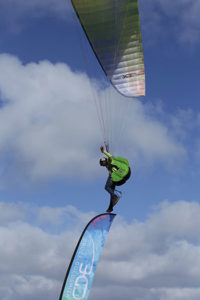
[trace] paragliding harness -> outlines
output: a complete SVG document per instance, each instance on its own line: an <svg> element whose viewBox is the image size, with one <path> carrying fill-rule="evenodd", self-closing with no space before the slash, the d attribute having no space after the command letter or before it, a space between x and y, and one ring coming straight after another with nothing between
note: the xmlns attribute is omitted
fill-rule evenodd
<svg viewBox="0 0 200 300"><path fill-rule="evenodd" d="M112 172L111 176L113 183L117 186L123 185L130 177L131 175L131 171L128 160L122 157L118 157L120 156L116 157L112 157L112 168L114 167L116 170Z"/></svg>

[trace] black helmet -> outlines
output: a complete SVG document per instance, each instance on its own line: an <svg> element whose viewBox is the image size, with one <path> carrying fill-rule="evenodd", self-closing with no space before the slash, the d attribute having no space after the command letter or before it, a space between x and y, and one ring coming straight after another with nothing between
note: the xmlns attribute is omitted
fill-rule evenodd
<svg viewBox="0 0 200 300"><path fill-rule="evenodd" d="M99 160L99 164L102 166L106 166L107 162L107 158L104 157Z"/></svg>

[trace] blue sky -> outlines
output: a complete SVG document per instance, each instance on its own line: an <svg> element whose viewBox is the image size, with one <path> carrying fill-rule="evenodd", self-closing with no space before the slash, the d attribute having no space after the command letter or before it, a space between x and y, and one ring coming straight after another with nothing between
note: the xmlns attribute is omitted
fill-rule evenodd
<svg viewBox="0 0 200 300"><path fill-rule="evenodd" d="M33 0L28 2L24 0L0 0L0 198L0 293L4 300L12 299L14 294L16 300L38 300L45 296L49 300L58 298L65 272L77 240L86 223L96 214L104 212L107 207L109 198L104 189L107 173L97 165L100 157L99 147L102 143L94 102L91 96L91 76L97 81L92 83L95 91L105 78L82 34L69 0ZM197 0L183 1L151 0L147 2L140 0L140 7L146 78L146 96L131 103L127 128L124 135L120 154L130 159L134 176L122 187L123 197L116 207L117 218L108 237L91 294L89 299L117 300L125 298L134 299L190 299L195 300L200 298L199 279L199 255L200 249L199 226L200 130L199 76L200 24L199 18L200 6ZM87 49L86 53L90 66L90 73L86 73L83 52L80 48L80 37ZM109 92L112 98L122 100L110 87ZM116 286L112 299L109 296Z"/></svg>

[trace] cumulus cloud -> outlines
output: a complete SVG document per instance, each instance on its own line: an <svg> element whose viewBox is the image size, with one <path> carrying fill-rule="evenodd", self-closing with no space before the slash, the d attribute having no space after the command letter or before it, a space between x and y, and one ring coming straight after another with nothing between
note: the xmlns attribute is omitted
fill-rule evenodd
<svg viewBox="0 0 200 300"><path fill-rule="evenodd" d="M103 257L104 258L99 266L97 273L99 280L96 288L93 292L93 297L101 299L100 295L106 299L105 293L108 292L110 287L107 287L107 291L101 292L102 287L106 284L105 271L109 278L109 283L113 289L113 299L122 299L124 294L129 298L141 297L139 299L196 299L200 296L199 283L199 256L200 250L199 229L198 231L199 222L198 218L200 206L196 203L176 202L174 204L164 203L146 221L141 223L136 221L131 224L116 222L109 235L109 241L106 246Z"/></svg>
<svg viewBox="0 0 200 300"><path fill-rule="evenodd" d="M123 218L117 217L113 224L105 245L97 270L90 297L98 300L102 299L119 300L125 297L131 299L138 297L142 300L160 300L199 299L200 293L199 285L200 267L200 223L199 218L200 206L197 202L189 203L182 201L172 203L164 202L154 210L146 221L140 222L136 220L128 224ZM0 225L0 292L3 300L11 300L14 294L16 300L39 299L46 297L51 300L58 298L66 270L74 249L82 230L94 213L85 214L71 207L56 208L64 213L65 218L60 220L64 225L59 233L53 234L45 230L42 224L38 225L37 221L45 212L49 213L50 207L35 207L34 217L30 218L32 214L32 206L25 206L26 216L22 221L20 216L12 214L16 210L17 206L2 204L10 215L10 221L6 220ZM70 226L72 219L77 221L74 226L72 231ZM51 224L51 218L46 222ZM24 206L20 204L19 210Z"/></svg>
<svg viewBox="0 0 200 300"><path fill-rule="evenodd" d="M154 115L152 116L150 112L146 106L138 102L136 102L134 106L134 114L133 112L130 114L133 119L126 130L130 133L124 136L130 141L131 148L128 150L133 153L129 155L135 158L136 164L138 160L146 164L152 164L156 157L157 162L161 162L165 161L168 166L174 161L174 158L178 159L179 158L183 159L183 158L186 153L182 143L181 142L180 135L176 135L174 131L177 126L172 124L171 119L168 124L161 121L159 121L159 117L164 112L156 114L156 109L154 106ZM177 115L173 118L180 120L181 129L184 123L183 123ZM174 129L170 132L170 126ZM185 129L184 132L188 132Z"/></svg>
<svg viewBox="0 0 200 300"><path fill-rule="evenodd" d="M97 173L97 161L99 154L97 150L101 139L97 115L91 91L98 93L98 83L93 84L92 91L90 79L84 74L73 72L66 64L62 63L53 64L48 61L42 61L38 63L29 63L24 65L17 57L5 54L0 54L0 95L1 99L0 120L0 146L1 172L4 178L11 180L11 176L18 178L26 176L27 180L37 180L53 178L60 176L64 176L72 179L74 176L95 177ZM122 140L129 146L128 155L130 159L153 162L160 160L164 165L178 157L184 157L185 153L184 147L179 143L177 137L168 128L168 124L162 121L157 121L156 107L154 113L139 101L131 101L128 106L115 91L109 91L110 99L114 101L111 111L119 105L116 124L120 124L118 116L120 115L124 121L130 117ZM107 99L108 90L104 90L101 96ZM112 125L115 131L114 137L118 138L118 130ZM127 115L120 110L124 108L128 109Z"/></svg>
<svg viewBox="0 0 200 300"><path fill-rule="evenodd" d="M17 57L5 54L0 54L0 94L1 98L0 121L0 139L1 171L3 175L16 177L16 169L18 178L25 176L32 180L38 180L66 176L70 178L84 174L84 178L95 176L98 167L96 162L98 158L97 148L101 140L98 120L94 102L92 98L94 94L98 94L98 83L93 84L93 89L89 79L85 74L73 72L66 64L62 63L53 64L48 61L42 61L38 63L31 63L24 65ZM165 164L185 155L185 149L178 141L177 136L168 128L169 124L165 122L156 120L158 115L155 107L152 115L152 107L148 111L148 106L143 105L142 102L125 100L112 89L102 91L98 102L105 97L106 101L109 93L109 102L114 102L103 117L110 119L110 110L115 117L115 123L111 125L116 140L121 136L127 150L129 158L138 161L148 162L152 164L158 160ZM121 135L118 129L120 124L119 115L122 119L122 123L126 120L127 126Z"/></svg>
<svg viewBox="0 0 200 300"><path fill-rule="evenodd" d="M13 203L7 204L0 202L0 224L4 224L12 222L14 220L19 219L23 220L26 214L26 207L23 205L17 204L17 205Z"/></svg>
<svg viewBox="0 0 200 300"><path fill-rule="evenodd" d="M16 58L6 55L1 55L0 60L1 69L0 80L1 100L2 98L4 103L0 112L1 116L2 128L0 135L1 155L6 159L4 155L8 155L15 165L15 167L21 165L20 171L25 172L31 170L31 177L35 178L39 177L44 178L62 174L66 172L71 177L75 174L80 174L83 172L87 174L94 172L96 167L96 163L93 163L96 159L93 149L99 139L97 122L93 104L91 101L90 86L89 80L86 75L73 73L65 64L58 64L54 65L47 61L44 61L38 64L31 63L25 66Z"/></svg>
<svg viewBox="0 0 200 300"><path fill-rule="evenodd" d="M58 298L61 287L61 282L64 277L66 269L66 263L69 261L79 237L80 227L84 226L86 220L91 219L91 213L87 214L78 211L73 207L55 208L55 218L57 218L57 211L60 210L60 219L58 223L63 225L63 228L68 228L67 231L58 226L51 217L53 208L47 207L40 208L35 206L18 204L9 204L1 203L1 205L7 213L7 218L1 222L0 231L0 271L1 283L0 285L1 297L4 300L12 299L15 294L16 299L40 299L47 296L50 299ZM48 229L53 225L60 232L56 234L49 233L45 229L48 223ZM21 214L17 214L16 210L21 211Z"/></svg>

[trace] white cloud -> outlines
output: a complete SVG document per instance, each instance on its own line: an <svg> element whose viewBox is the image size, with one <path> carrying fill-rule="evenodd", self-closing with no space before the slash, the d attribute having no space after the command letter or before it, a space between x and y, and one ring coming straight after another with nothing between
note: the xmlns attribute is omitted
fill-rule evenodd
<svg viewBox="0 0 200 300"><path fill-rule="evenodd" d="M55 208L55 218L57 209L62 211L59 223L63 223L63 228L68 228L68 232L63 230L58 235L48 233L41 226L54 224L52 225L56 226L54 221L50 217L42 222L41 218L48 215L53 208L47 207L42 208L24 205L10 204L1 203L1 205L7 213L8 217L0 227L0 283L1 299L6 300L12 299L14 295L16 299L40 299L46 297L50 299L58 298L66 269L66 265L70 259L73 252L80 233L80 227L85 226L85 221L91 219L91 214L87 215L77 211L74 207ZM12 213L18 209L26 212L23 217ZM37 224L38 219L41 225L40 229Z"/></svg>
<svg viewBox="0 0 200 300"><path fill-rule="evenodd" d="M1 54L0 59L0 92L3 103L0 112L0 139L1 171L5 178L9 180L26 176L26 180L37 180L53 178L60 176L71 178L75 177L95 178L98 169L99 145L101 141L99 126L91 91L91 82L85 74L72 72L66 64L62 63L53 64L48 61L23 65L19 59L11 55ZM130 117L128 125L124 133L123 143L126 149L126 155L137 163L141 161L153 164L158 161L165 165L179 157L183 158L185 154L183 146L178 142L177 136L167 129L169 124L156 120L157 116L156 107L152 115L152 106L149 114L148 107L138 101L131 101L127 106L128 100L124 99L111 89L102 93L102 97L107 98L107 93L114 102L111 111L115 114L114 126L114 136L116 140L120 134L116 125L120 125L119 116L121 116L123 122ZM98 89L97 84L92 86L96 94Z"/></svg>
<svg viewBox="0 0 200 300"><path fill-rule="evenodd" d="M17 204L19 205L13 204L15 203L6 204L2 202L0 202L0 224L3 224L11 222L17 218L22 220L23 218L24 220L27 211L26 207L23 205Z"/></svg>
<svg viewBox="0 0 200 300"><path fill-rule="evenodd" d="M65 64L58 64L54 65L46 61L36 64L32 63L25 66L16 58L8 55L1 55L0 60L1 69L0 80L1 97L8 103L0 110L1 119L0 146L2 155L10 152L14 164L21 165L21 172L31 171L31 178L44 178L59 175L65 173L72 177L76 174L84 173L86 176L97 168L94 162L97 159L93 153L93 149L99 139L93 103L90 98L90 84L88 78L83 74L79 74L73 73Z"/></svg>
<svg viewBox="0 0 200 300"><path fill-rule="evenodd" d="M200 275L199 268L200 263L199 256L200 252L199 217L200 207L198 203L175 202L174 204L164 203L159 209L153 213L147 221L143 223L135 222L132 224L115 223L109 235L109 240L104 251L104 259L100 264L96 275L99 276L97 287L93 292L94 299L102 298L107 299L106 293L109 293L109 288L102 294L101 289L106 283L105 272L109 278L109 283L113 288L113 299L122 299L123 292L129 298L139 297L141 299L180 299L184 295L183 299L197 299L200 294L198 279Z"/></svg>
<svg viewBox="0 0 200 300"><path fill-rule="evenodd" d="M131 146L129 150L137 163L138 160L146 164L153 164L155 157L158 162L164 162L168 165L174 162L174 158L179 159L179 158L184 159L183 158L186 153L184 148L181 143L180 134L176 137L174 129L177 127L170 122L166 123L159 121L159 114L156 114L156 109L154 106L154 116L152 116L145 105L140 105L142 103L136 102L134 106L134 111L131 112L131 116L132 120L128 128L128 134L124 136L129 140ZM180 126L183 127L183 122L177 115L173 117L181 122ZM170 126L173 125L173 130L170 132ZM185 129L184 132L188 132Z"/></svg>
<svg viewBox="0 0 200 300"><path fill-rule="evenodd" d="M82 213L75 208L75 207L68 205L67 207L63 208L58 208L52 207L54 208L48 207L44 207L40 208L39 212L35 212L38 213L37 222L42 225L47 224L47 225L52 224L53 226L57 226L65 224L67 218L67 220L71 227L78 226L82 224L86 223L89 217L92 218L93 214L91 213Z"/></svg>
<svg viewBox="0 0 200 300"><path fill-rule="evenodd" d="M144 300L154 299L171 300L187 299L196 300L200 295L199 283L200 269L200 223L199 219L200 207L198 203L189 203L183 201L172 203L164 202L155 210L145 222L134 221L128 225L121 217L116 217L109 234L98 266L90 297L98 300L103 299L108 300L119 300L125 297L130 299L137 298ZM40 299L47 296L49 300L58 298L67 267L81 232L86 224L93 215L91 213L82 218L83 214L72 207L56 208L65 214L65 224L59 234L47 233L42 226L34 225L33 218L37 222L45 212L49 213L50 207L35 207L35 214L30 223L29 217L32 213L32 207L26 205L25 209L28 213L22 223L19 216L13 217L13 206L17 208L17 204L13 205L8 205L1 203L11 216L9 222L2 223L0 229L0 289L3 300L11 300L15 294L15 300ZM71 220L79 220L79 216L83 221L74 223L78 224L72 232L70 224ZM21 203L19 209L23 208Z"/></svg>

